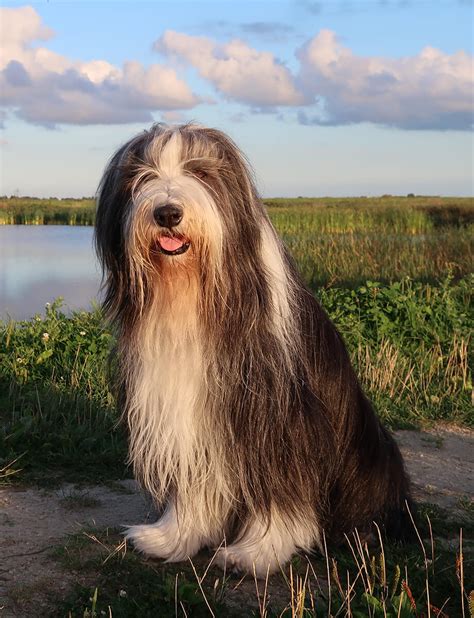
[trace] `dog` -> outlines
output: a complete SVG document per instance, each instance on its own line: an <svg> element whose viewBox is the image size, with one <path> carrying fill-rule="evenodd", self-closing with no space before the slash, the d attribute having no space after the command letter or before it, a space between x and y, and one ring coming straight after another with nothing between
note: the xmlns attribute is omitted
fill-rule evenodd
<svg viewBox="0 0 474 618"><path fill-rule="evenodd" d="M155 125L124 144L109 161L98 190L95 242L104 273L104 310L116 330L119 397L130 435L130 458L135 474L163 511L157 523L131 526L125 534L138 551L173 562L193 557L202 547L216 548L215 560L225 568L264 576L283 566L296 551L311 552L356 530L369 535L375 524L388 535L399 537L406 528L410 486L399 450L390 434L383 428L357 380L341 336L303 282L291 258L272 225L256 189L250 165L233 141L221 131L191 123L180 126Z"/></svg>

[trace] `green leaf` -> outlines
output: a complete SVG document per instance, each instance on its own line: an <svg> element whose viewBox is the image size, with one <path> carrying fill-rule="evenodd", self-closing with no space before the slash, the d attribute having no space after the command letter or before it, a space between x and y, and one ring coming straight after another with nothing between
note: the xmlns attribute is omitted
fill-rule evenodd
<svg viewBox="0 0 474 618"><path fill-rule="evenodd" d="M53 353L53 348L49 348L45 350L37 357L36 361L36 365L41 364L47 359L51 357Z"/></svg>

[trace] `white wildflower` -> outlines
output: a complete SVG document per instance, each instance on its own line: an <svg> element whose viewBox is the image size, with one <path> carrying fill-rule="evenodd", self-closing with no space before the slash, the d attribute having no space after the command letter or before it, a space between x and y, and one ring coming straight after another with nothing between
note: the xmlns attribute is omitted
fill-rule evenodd
<svg viewBox="0 0 474 618"><path fill-rule="evenodd" d="M46 332L44 332L42 336L42 340L46 342L48 341L50 337L48 333Z"/></svg>

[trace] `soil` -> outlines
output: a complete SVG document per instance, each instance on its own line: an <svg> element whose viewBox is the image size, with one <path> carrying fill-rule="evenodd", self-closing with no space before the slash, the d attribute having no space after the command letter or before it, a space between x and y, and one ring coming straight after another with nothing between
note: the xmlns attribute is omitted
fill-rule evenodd
<svg viewBox="0 0 474 618"><path fill-rule="evenodd" d="M22 618L51 615L48 606L52 591L57 595L64 597L74 584L94 585L87 580L88 574L67 573L59 561L51 555L51 550L61 545L68 535L105 527L116 529L128 524L143 523L156 517L152 506L133 481L129 480L106 486L79 488L65 484L58 490L50 491L34 488L5 487L0 490L0 618ZM474 431L451 428L438 428L425 431L397 431L396 437L404 456L407 468L412 480L414 497L417 501L434 503L453 512L474 499Z"/></svg>

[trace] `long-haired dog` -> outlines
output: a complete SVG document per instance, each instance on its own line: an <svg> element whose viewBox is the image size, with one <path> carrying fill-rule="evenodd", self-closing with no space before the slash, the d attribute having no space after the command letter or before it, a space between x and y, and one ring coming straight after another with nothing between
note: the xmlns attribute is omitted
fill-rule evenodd
<svg viewBox="0 0 474 618"><path fill-rule="evenodd" d="M265 574L283 564L299 549L308 551L323 544L323 538L336 541L356 528L362 533L376 523L388 533L397 536L405 523L408 482L397 445L379 422L356 377L340 335L302 281L288 253L278 237L257 194L248 164L234 143L220 131L191 124L174 127L158 124L127 142L111 159L99 188L95 241L105 274L105 310L116 327L121 400L130 431L130 458L136 475L164 510L155 524L131 526L126 534L139 551L175 562L193 556L202 546L219 547L217 561L231 568Z"/></svg>

